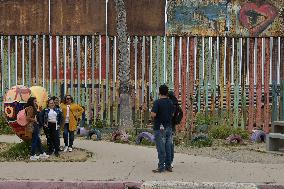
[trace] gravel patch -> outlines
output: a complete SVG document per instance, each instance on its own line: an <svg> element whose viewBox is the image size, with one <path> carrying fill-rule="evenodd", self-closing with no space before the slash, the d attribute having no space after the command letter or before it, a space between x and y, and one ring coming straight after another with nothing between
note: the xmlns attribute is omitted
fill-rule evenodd
<svg viewBox="0 0 284 189"><path fill-rule="evenodd" d="M189 154L189 155L209 157L225 160L233 162L254 163L277 164L284 164L284 151L282 150L279 152L270 152L266 151L266 143L255 143L247 142L243 145L237 145L229 146L231 145L226 145L221 141L215 141L211 147L205 147L201 148L184 146L185 145L175 146L175 152Z"/></svg>

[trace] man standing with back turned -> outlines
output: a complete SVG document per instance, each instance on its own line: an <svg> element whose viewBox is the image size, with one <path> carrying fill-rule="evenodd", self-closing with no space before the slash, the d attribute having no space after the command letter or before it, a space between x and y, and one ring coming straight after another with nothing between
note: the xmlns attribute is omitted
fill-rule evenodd
<svg viewBox="0 0 284 189"><path fill-rule="evenodd" d="M172 151L171 153L173 139L172 141L172 121L173 113L174 109L172 101L168 98L168 87L165 85L161 85L159 88L159 94L160 98L159 99L154 101L153 107L151 112L151 116L154 120L154 125L153 127L156 146L158 154L159 163L158 164L158 168L152 171L155 173L160 173L166 171L172 172L171 163L171 159Z"/></svg>

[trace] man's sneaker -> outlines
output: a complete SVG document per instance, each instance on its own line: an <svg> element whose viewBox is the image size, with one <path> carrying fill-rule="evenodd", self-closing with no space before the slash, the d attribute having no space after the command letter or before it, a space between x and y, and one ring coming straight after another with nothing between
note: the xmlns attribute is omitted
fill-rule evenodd
<svg viewBox="0 0 284 189"><path fill-rule="evenodd" d="M67 152L68 150L68 146L65 146L64 148L64 152Z"/></svg>
<svg viewBox="0 0 284 189"><path fill-rule="evenodd" d="M49 154L48 156L44 151L44 153L39 155L40 160L41 159L45 159L49 158Z"/></svg>
<svg viewBox="0 0 284 189"><path fill-rule="evenodd" d="M31 156L30 159L32 161L37 161L39 158L39 156L33 155L35 156Z"/></svg>
<svg viewBox="0 0 284 189"><path fill-rule="evenodd" d="M62 147L61 145L59 148L59 151L63 151L64 149L63 145Z"/></svg>
<svg viewBox="0 0 284 189"><path fill-rule="evenodd" d="M156 169L151 171L154 173L161 173L165 171L166 170Z"/></svg>
<svg viewBox="0 0 284 189"><path fill-rule="evenodd" d="M167 169L166 167L166 171L170 172L174 172L173 171L172 167L168 167Z"/></svg>
<svg viewBox="0 0 284 189"><path fill-rule="evenodd" d="M72 147L70 147L68 148L69 152L72 152L73 151Z"/></svg>

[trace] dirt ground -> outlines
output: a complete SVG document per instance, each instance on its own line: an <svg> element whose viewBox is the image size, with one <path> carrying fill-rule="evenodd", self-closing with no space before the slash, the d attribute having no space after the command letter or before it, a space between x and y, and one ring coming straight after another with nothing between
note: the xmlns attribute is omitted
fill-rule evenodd
<svg viewBox="0 0 284 189"><path fill-rule="evenodd" d="M196 148L198 147L190 147L181 145L175 147L175 152L183 153L191 155L209 157L235 162L252 163L278 164L284 164L284 151L282 150L279 152L270 152L266 151L266 143L256 143L246 142L245 145L236 145L232 146L226 145L221 141L214 141L213 145L210 147Z"/></svg>

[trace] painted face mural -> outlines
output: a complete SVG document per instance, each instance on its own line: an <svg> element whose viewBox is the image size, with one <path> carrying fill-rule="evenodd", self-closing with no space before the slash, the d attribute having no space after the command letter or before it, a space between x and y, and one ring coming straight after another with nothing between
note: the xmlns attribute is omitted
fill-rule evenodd
<svg viewBox="0 0 284 189"><path fill-rule="evenodd" d="M31 139L32 133L31 132L27 130L25 126L22 126L17 123L17 116L18 112L24 108L24 106L31 95L31 90L28 88L24 86L15 86L8 90L4 97L4 111L8 122L10 126L16 134L19 137L24 140L29 140Z"/></svg>
<svg viewBox="0 0 284 189"><path fill-rule="evenodd" d="M45 89L46 88L44 88L40 86L32 86L34 87L30 87L30 88L33 98L34 96L37 100L38 108L40 111L46 107L46 103L48 99L48 94Z"/></svg>
<svg viewBox="0 0 284 189"><path fill-rule="evenodd" d="M44 88L39 86L34 86L30 88L28 88L24 86L15 86L8 90L4 97L4 111L8 122L10 127L11 127L18 137L25 141L30 140L31 140L32 136L32 132L25 126L21 126L21 125L17 123L17 115L20 111L24 109L24 106L29 98L32 96L37 98L37 99L39 110L41 110L46 107L46 102L48 98L48 94Z"/></svg>

